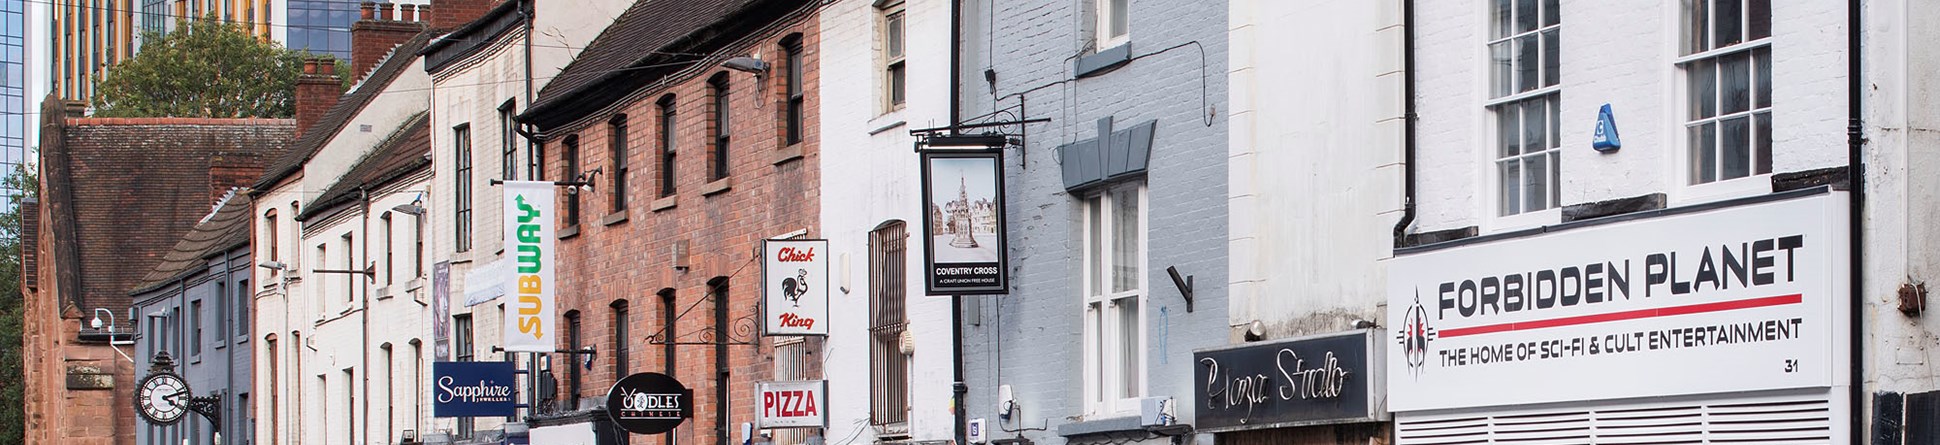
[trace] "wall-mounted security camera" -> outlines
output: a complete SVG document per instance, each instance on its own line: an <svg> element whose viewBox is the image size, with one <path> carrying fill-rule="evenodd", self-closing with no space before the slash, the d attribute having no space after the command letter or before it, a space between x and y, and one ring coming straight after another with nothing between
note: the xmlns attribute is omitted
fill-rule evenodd
<svg viewBox="0 0 1940 445"><path fill-rule="evenodd" d="M284 263L275 261L265 261L260 263L259 262L259 266L265 268L275 270L285 270L287 266Z"/></svg>
<svg viewBox="0 0 1940 445"><path fill-rule="evenodd" d="M765 74L769 67L767 63L757 58L745 56L741 56L732 58L722 62L720 66L733 70L760 75Z"/></svg>

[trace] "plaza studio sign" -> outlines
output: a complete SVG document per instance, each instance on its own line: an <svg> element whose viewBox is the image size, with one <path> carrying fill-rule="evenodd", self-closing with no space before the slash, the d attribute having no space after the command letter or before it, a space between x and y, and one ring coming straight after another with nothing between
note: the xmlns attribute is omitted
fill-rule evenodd
<svg viewBox="0 0 1940 445"><path fill-rule="evenodd" d="M1198 423L1202 430L1214 431L1259 428L1278 424L1373 420L1378 414L1369 409L1379 381L1367 373L1378 368L1371 363L1379 354L1369 354L1370 348L1378 348L1366 330L1275 343L1195 352L1195 395L1199 411Z"/></svg>

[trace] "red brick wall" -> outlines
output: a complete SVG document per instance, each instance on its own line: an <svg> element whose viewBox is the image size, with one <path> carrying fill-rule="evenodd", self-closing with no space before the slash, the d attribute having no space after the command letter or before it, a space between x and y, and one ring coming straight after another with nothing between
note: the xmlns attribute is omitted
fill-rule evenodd
<svg viewBox="0 0 1940 445"><path fill-rule="evenodd" d="M424 23L415 21L399 20L403 15L394 13L397 5L390 3L377 4L367 1L361 4L361 20L353 25L351 35L351 74L357 81L368 75L391 50L425 29Z"/></svg>
<svg viewBox="0 0 1940 445"><path fill-rule="evenodd" d="M321 59L309 59L305 61L304 74L298 78L294 97L295 119L295 136L299 137L320 120L339 101L342 92L339 79L335 71L335 59L326 57Z"/></svg>
<svg viewBox="0 0 1940 445"><path fill-rule="evenodd" d="M807 228L809 237L819 237L818 119L817 72L817 19L811 14L724 52L731 54L761 53L774 67L764 80L750 74L719 69L685 73L667 86L638 92L616 111L627 115L628 207L621 222L613 212L609 187L614 169L608 122L613 113L590 115L556 132L546 151L547 178L566 178L558 142L568 135L578 135L581 171L602 170L594 192L581 195L578 235L558 241L560 313L581 311L583 345L594 345L603 353L586 376L581 397L600 397L618 377L607 354L615 350L612 303L622 299L629 303L632 372L661 371L663 348L641 340L664 330L659 290L671 288L676 292L675 312L693 309L677 321L675 341L702 341L695 333L713 328L713 303L704 300L710 279L729 277L729 320L749 319L746 325L730 324L730 339L756 339L759 346L729 345L730 435L738 434L736 424L752 421L753 382L772 379L774 352L770 339L757 337L760 266L753 257L761 239ZM696 393L695 419L678 430L682 443L715 444L715 364L713 346L678 346L676 376ZM795 32L803 35L806 98L803 142L785 146L785 92L780 41ZM708 184L712 117L708 78L725 71L730 81L731 150L729 174L724 183ZM659 99L669 93L676 95L676 194L671 208L655 209L659 191ZM679 242L689 243L688 270L675 270L672 246ZM724 184L727 190L702 195Z"/></svg>
<svg viewBox="0 0 1940 445"><path fill-rule="evenodd" d="M497 5L500 0L432 0L429 6L428 21L431 28L437 30L449 30L454 29L480 17Z"/></svg>

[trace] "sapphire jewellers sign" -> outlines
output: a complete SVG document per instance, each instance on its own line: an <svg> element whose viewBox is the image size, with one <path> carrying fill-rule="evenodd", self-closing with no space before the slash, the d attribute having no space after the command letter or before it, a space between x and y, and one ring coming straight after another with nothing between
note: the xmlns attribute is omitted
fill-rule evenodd
<svg viewBox="0 0 1940 445"><path fill-rule="evenodd" d="M763 257L762 279L764 296L763 303L763 334L771 336L796 335L827 335L828 295L828 240L777 240L771 239L762 241Z"/></svg>
<svg viewBox="0 0 1940 445"><path fill-rule="evenodd" d="M1253 344L1195 352L1195 402L1197 406L1197 426L1201 431L1216 432L1304 425L1382 420L1382 413L1374 408L1382 395L1378 364L1380 345L1370 331L1363 330L1262 344Z"/></svg>
<svg viewBox="0 0 1940 445"><path fill-rule="evenodd" d="M925 255L925 287L929 295L984 295L1008 293L1008 280L1002 158L1000 150L965 151L942 149L925 150L921 155L923 184L923 243Z"/></svg>
<svg viewBox="0 0 1940 445"><path fill-rule="evenodd" d="M693 392L676 379L664 374L648 372L630 375L617 382L609 391L606 404L607 412L616 425L634 434L658 434L671 431L693 415Z"/></svg>
<svg viewBox="0 0 1940 445"><path fill-rule="evenodd" d="M515 413L513 386L515 373L513 364L509 362L433 362L433 393L435 417L480 417L507 416Z"/></svg>
<svg viewBox="0 0 1940 445"><path fill-rule="evenodd" d="M1844 380L1847 297L1847 195L1823 190L1769 197L1715 208L1673 209L1662 216L1552 229L1526 237L1402 253L1389 262L1388 366L1389 408L1395 412L1804 388L1824 388Z"/></svg>

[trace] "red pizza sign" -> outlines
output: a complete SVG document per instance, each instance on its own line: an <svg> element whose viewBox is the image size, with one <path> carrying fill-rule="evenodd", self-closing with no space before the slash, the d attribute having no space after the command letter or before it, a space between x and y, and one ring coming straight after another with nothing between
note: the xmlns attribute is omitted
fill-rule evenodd
<svg viewBox="0 0 1940 445"><path fill-rule="evenodd" d="M824 427L826 423L826 380L810 381L762 382L757 383L757 396L755 424L756 428Z"/></svg>

